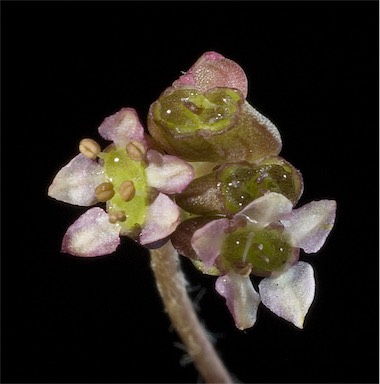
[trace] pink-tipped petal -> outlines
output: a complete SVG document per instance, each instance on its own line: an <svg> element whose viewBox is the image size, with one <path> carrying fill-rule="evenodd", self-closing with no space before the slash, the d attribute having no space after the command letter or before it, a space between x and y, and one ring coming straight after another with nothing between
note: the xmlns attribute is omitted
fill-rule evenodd
<svg viewBox="0 0 380 384"><path fill-rule="evenodd" d="M255 324L256 320L258 307L260 303L260 295L255 290L249 277L240 275L230 271L228 274L217 278L216 283L216 289L218 293L226 299L226 304L234 319L237 328L243 330L251 327Z"/></svg>
<svg viewBox="0 0 380 384"><path fill-rule="evenodd" d="M59 170L48 190L48 195L54 199L75 205L86 206L91 206L97 202L95 195L95 188L104 181L104 169L95 161L86 157L81 154L77 154L69 163Z"/></svg>
<svg viewBox="0 0 380 384"><path fill-rule="evenodd" d="M126 145L131 141L137 141L146 146L144 135L144 128L141 123L135 109L131 108L122 108L121 110L106 118L98 128L99 133L105 140L113 141L116 145L121 147Z"/></svg>
<svg viewBox="0 0 380 384"><path fill-rule="evenodd" d="M304 319L313 301L315 293L315 284L313 267L309 264L301 261L277 277L264 278L259 284L259 292L264 305L277 315L292 323L299 328L303 329Z"/></svg>
<svg viewBox="0 0 380 384"><path fill-rule="evenodd" d="M284 196L278 193L273 192L269 192L264 195L254 200L249 204L241 211L236 214L235 217L243 217L251 223L259 227L264 227L271 223L279 220L283 217L291 212L293 205L291 201Z"/></svg>
<svg viewBox="0 0 380 384"><path fill-rule="evenodd" d="M225 238L225 231L229 226L229 220L224 218L222 219L214 220L194 232L191 240L191 244L193 248L197 255L204 264L208 268L212 267L214 263L216 258L219 256L224 238Z"/></svg>
<svg viewBox="0 0 380 384"><path fill-rule="evenodd" d="M178 207L169 197L162 193L159 193L155 200L149 207L146 215L145 224L140 234L140 243L143 245L152 243L165 238L174 232L180 221L180 212Z"/></svg>
<svg viewBox="0 0 380 384"><path fill-rule="evenodd" d="M148 185L155 188L164 193L170 194L182 192L192 180L194 177L194 168L187 162L178 158L179 157L168 155L163 155L155 150L150 150L147 154L149 164L145 171Z"/></svg>
<svg viewBox="0 0 380 384"><path fill-rule="evenodd" d="M95 257L109 254L115 251L120 243L119 231L119 226L109 222L108 214L102 209L98 207L95 207L88 210L73 223L68 229L64 236L62 244L62 252L68 253L75 256L88 257Z"/></svg>
<svg viewBox="0 0 380 384"><path fill-rule="evenodd" d="M246 98L247 94L248 88L248 83L246 75L243 69L235 62L214 51L210 51L203 54L188 71L172 84L174 87L189 86L193 87L203 92L215 87L238 88Z"/></svg>
<svg viewBox="0 0 380 384"><path fill-rule="evenodd" d="M326 240L334 225L336 213L336 202L333 200L322 200L311 202L298 209L293 210L290 216L285 219L281 220L290 236L291 240L293 246L301 248L307 253L315 253L322 247Z"/></svg>

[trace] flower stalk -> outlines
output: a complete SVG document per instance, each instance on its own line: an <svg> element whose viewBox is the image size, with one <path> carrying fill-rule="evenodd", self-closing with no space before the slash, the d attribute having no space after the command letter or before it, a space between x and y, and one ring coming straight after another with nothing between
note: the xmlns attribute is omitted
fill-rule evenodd
<svg viewBox="0 0 380 384"><path fill-rule="evenodd" d="M151 265L155 278L158 290L164 303L165 309L172 323L193 361L196 368L206 383L233 383L234 381L221 360L211 341L210 341L204 328L200 322L195 312L194 307L187 293L186 286L186 281L180 267L178 254L170 242L168 242L160 248L150 250L151 261Z"/></svg>

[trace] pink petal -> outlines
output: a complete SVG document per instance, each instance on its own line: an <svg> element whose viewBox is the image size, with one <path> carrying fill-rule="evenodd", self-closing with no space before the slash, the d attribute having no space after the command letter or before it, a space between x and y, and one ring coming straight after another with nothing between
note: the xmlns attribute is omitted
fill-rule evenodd
<svg viewBox="0 0 380 384"><path fill-rule="evenodd" d="M90 257L100 256L109 254L115 251L120 242L119 231L119 226L109 222L107 213L102 209L98 207L95 207L88 210L71 225L64 236L62 244L62 251L71 254L75 256Z"/></svg>
<svg viewBox="0 0 380 384"><path fill-rule="evenodd" d="M203 54L188 71L177 80L173 82L173 87L191 86L203 92L215 87L238 88L246 98L247 95L248 83L246 75L243 69L235 62L214 51L210 51Z"/></svg>
<svg viewBox="0 0 380 384"><path fill-rule="evenodd" d="M194 250L201 261L205 264L206 268L210 268L214 263L216 258L219 256L223 241L225 237L225 231L229 226L229 220L224 218L222 219L214 220L194 232L191 240L191 244Z"/></svg>
<svg viewBox="0 0 380 384"><path fill-rule="evenodd" d="M155 200L149 207L146 215L145 224L140 234L140 243L144 245L152 243L165 238L171 234L176 228L180 221L180 212L178 206L166 195L162 193L159 193Z"/></svg>
<svg viewBox="0 0 380 384"><path fill-rule="evenodd" d="M315 293L315 284L313 267L309 264L301 261L277 277L264 278L259 284L259 290L262 302L268 308L277 315L292 323L299 328L303 329L304 319L313 301Z"/></svg>
<svg viewBox="0 0 380 384"><path fill-rule="evenodd" d="M126 145L129 141L136 141L141 142L144 146L146 145L144 137L144 128L140 122L136 110L132 108L122 108L121 110L106 118L98 128L98 132L105 140L113 141L116 145L121 147Z"/></svg>
<svg viewBox="0 0 380 384"><path fill-rule="evenodd" d="M256 320L258 307L260 303L260 295L255 290L249 277L240 275L230 271L228 274L217 278L216 283L216 289L218 293L226 299L226 303L235 321L236 327L241 330L243 330L251 327L255 324Z"/></svg>
<svg viewBox="0 0 380 384"><path fill-rule="evenodd" d="M175 156L167 155L161 155L158 151L150 150L147 154L149 164L145 171L148 185L153 187L164 193L170 194L182 192L192 180L194 177L194 169L190 164L183 160L182 160Z"/></svg>
<svg viewBox="0 0 380 384"><path fill-rule="evenodd" d="M336 213L336 202L332 200L322 200L311 202L298 209L293 210L290 216L285 219L281 220L287 231L290 234L292 245L303 249L307 253L315 253L322 247L326 240L334 225Z"/></svg>
<svg viewBox="0 0 380 384"><path fill-rule="evenodd" d="M66 165L58 172L48 190L48 195L53 198L70 204L84 206L91 206L97 202L95 195L95 188L104 181L104 169L95 161L86 157L82 154L78 154Z"/></svg>
<svg viewBox="0 0 380 384"><path fill-rule="evenodd" d="M291 212L293 205L291 201L284 196L278 193L273 192L269 192L264 195L254 200L249 204L241 211L234 216L237 217L243 217L251 223L260 227L264 227L271 223L275 222L279 220L283 217Z"/></svg>

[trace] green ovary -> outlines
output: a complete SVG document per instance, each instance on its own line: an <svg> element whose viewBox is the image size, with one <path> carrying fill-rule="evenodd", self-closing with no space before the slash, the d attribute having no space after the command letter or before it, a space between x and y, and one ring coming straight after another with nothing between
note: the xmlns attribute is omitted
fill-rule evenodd
<svg viewBox="0 0 380 384"><path fill-rule="evenodd" d="M292 248L289 244L286 236L276 229L245 229L239 229L234 232L227 235L222 246L221 256L224 266L229 269L233 269L247 263L251 264L254 269L268 272L272 272L282 268L292 254Z"/></svg>
<svg viewBox="0 0 380 384"><path fill-rule="evenodd" d="M144 222L148 205L147 206L148 189L145 174L145 167L141 161L135 161L130 158L125 148L115 148L100 155L104 161L104 167L106 175L108 181L112 183L114 187L115 194L112 199L107 202L107 207L108 211L124 211L126 216L126 220L119 223L123 229L129 231L137 226L141 226ZM122 199L119 192L120 185L126 180L133 181L135 189L135 195L132 200L127 202Z"/></svg>
<svg viewBox="0 0 380 384"><path fill-rule="evenodd" d="M230 119L237 110L237 103L241 98L240 94L233 89L225 88L216 88L203 94L196 90L192 89L188 89L176 90L159 98L159 102L154 109L154 115L156 119L178 134L184 134L191 133L200 129L204 129L217 132L226 128L230 123Z"/></svg>

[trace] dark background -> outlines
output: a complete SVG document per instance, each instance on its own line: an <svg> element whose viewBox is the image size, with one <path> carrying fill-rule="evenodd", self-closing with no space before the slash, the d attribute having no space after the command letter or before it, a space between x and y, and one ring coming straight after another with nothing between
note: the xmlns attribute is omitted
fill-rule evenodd
<svg viewBox="0 0 380 384"><path fill-rule="evenodd" d="M306 189L299 205L318 199L335 199L338 205L336 224L322 250L313 256L301 255L315 267L317 282L316 296L306 320L304 330L300 330L260 306L256 325L244 333L236 329L221 297L213 291L214 278L200 274L184 259L183 267L193 290L190 295L198 302L200 317L216 340L216 345L230 371L242 382L286 382L361 383L378 382L379 309L378 280L378 163L379 9L376 1L266 2L17 2L1 1L1 90L2 242L1 265L1 373L3 383L86 382L195 382L200 379L191 364L180 365L184 354L165 314L153 280L147 251L125 238L115 254L98 259L81 259L60 253L60 243L66 229L86 208L70 206L47 197L47 189L57 171L76 154L79 140L85 137L99 138L97 128L104 118L127 106L134 107L144 123L149 104L205 51L214 50L239 63L246 72L249 80L248 101L278 126L284 142L282 156L303 172Z"/></svg>

